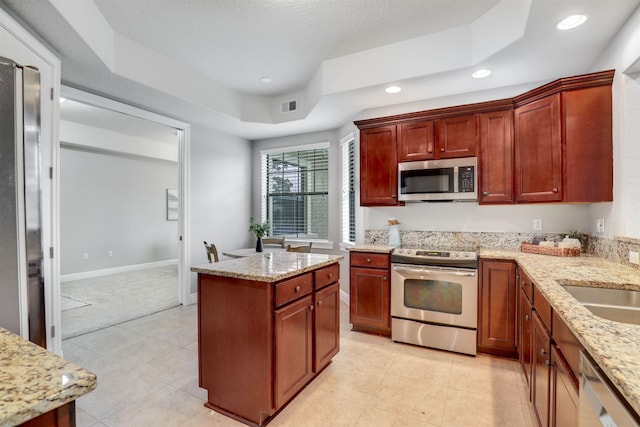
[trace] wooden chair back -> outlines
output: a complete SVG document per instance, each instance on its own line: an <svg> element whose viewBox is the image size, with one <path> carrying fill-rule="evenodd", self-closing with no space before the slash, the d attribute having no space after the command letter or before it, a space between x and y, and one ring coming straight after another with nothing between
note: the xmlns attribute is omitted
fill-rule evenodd
<svg viewBox="0 0 640 427"><path fill-rule="evenodd" d="M263 237L262 240L263 246L267 245L278 246L282 248L285 248L285 238L283 237Z"/></svg>
<svg viewBox="0 0 640 427"><path fill-rule="evenodd" d="M216 244L208 244L205 240L204 243L209 263L216 262L220 261L219 260L217 249L215 245Z"/></svg>
<svg viewBox="0 0 640 427"><path fill-rule="evenodd" d="M293 247L289 244L287 247L286 251L289 252L309 253L310 253L312 242L308 242L310 243L308 245L298 246Z"/></svg>

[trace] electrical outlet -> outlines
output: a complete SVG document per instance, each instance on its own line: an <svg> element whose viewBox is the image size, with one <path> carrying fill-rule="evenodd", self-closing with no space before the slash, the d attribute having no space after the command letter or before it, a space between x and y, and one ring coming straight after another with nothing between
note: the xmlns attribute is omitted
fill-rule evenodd
<svg viewBox="0 0 640 427"><path fill-rule="evenodd" d="M605 231L605 219L603 218L599 218L596 220L596 224L597 232L600 233L604 233Z"/></svg>
<svg viewBox="0 0 640 427"><path fill-rule="evenodd" d="M629 251L629 262L636 265L640 264L640 256L639 252L631 251Z"/></svg>
<svg viewBox="0 0 640 427"><path fill-rule="evenodd" d="M90 259L89 258L89 254L88 253L84 253L83 255L83 259L86 260Z"/></svg>
<svg viewBox="0 0 640 427"><path fill-rule="evenodd" d="M542 219L533 219L533 230L536 231L541 231L543 228L542 223Z"/></svg>
<svg viewBox="0 0 640 427"><path fill-rule="evenodd" d="M108 251L108 256L111 257L113 256L113 251L111 250Z"/></svg>

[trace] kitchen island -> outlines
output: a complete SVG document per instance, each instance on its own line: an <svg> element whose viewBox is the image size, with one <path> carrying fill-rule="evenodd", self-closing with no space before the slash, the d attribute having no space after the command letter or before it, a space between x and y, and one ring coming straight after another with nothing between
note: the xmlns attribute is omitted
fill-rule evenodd
<svg viewBox="0 0 640 427"><path fill-rule="evenodd" d="M4 329L0 328L0 406L0 427L21 425L30 426L75 426L75 399L95 389L97 384L94 374Z"/></svg>
<svg viewBox="0 0 640 427"><path fill-rule="evenodd" d="M191 271L198 272L198 326L199 386L209 391L206 406L249 425L264 425L319 373L324 369L339 350L339 263L341 256L284 252L259 254L249 257L192 267Z"/></svg>

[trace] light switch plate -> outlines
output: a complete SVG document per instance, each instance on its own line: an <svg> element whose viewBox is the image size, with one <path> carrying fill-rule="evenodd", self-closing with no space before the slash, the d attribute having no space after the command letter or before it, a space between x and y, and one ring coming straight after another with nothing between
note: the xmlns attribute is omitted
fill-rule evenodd
<svg viewBox="0 0 640 427"><path fill-rule="evenodd" d="M636 265L640 264L640 256L639 252L631 251L629 251L629 262Z"/></svg>
<svg viewBox="0 0 640 427"><path fill-rule="evenodd" d="M599 218L596 220L597 232L600 233L604 233L605 231L605 219L603 218Z"/></svg>

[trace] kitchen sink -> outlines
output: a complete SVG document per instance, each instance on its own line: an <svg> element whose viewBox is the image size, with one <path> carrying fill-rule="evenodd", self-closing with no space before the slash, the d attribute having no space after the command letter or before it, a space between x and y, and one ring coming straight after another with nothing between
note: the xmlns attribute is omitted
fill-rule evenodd
<svg viewBox="0 0 640 427"><path fill-rule="evenodd" d="M620 289L601 288L571 285L561 285L565 290L579 301L581 304L595 315L605 319L611 320L624 323L636 324L640 325L640 291Z"/></svg>

